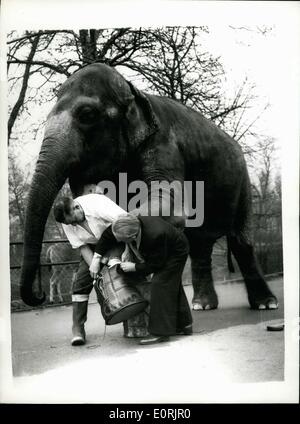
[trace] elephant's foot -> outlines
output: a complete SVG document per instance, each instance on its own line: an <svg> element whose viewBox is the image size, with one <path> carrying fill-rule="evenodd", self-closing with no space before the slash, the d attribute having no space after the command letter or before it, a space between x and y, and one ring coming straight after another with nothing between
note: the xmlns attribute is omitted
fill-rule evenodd
<svg viewBox="0 0 300 424"><path fill-rule="evenodd" d="M145 337L149 334L148 329L148 317L144 312L141 313L123 322L124 333L124 337L129 338L134 338Z"/></svg>
<svg viewBox="0 0 300 424"><path fill-rule="evenodd" d="M277 298L275 296L271 295L264 298L256 299L250 299L249 297L250 308L256 310L273 310L278 309L278 305L279 306Z"/></svg>
<svg viewBox="0 0 300 424"><path fill-rule="evenodd" d="M128 327L127 330L124 330L124 337L129 338L140 338L145 337L149 335L147 328L139 327Z"/></svg>
<svg viewBox="0 0 300 424"><path fill-rule="evenodd" d="M194 296L192 300L192 309L195 310L208 310L217 309L218 305L218 300L217 295L214 289L213 289L208 293L203 293L199 294L195 293Z"/></svg>

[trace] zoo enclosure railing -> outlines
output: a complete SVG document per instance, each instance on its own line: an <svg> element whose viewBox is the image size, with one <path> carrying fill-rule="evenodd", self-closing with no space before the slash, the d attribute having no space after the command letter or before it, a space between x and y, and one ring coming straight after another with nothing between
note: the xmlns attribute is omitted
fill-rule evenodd
<svg viewBox="0 0 300 424"><path fill-rule="evenodd" d="M55 283L60 282L63 299L63 303L71 303L71 288L72 276L79 262L79 252L71 247L67 239L52 239L50 240L44 240L42 244L41 258L36 275L35 285L42 285L47 295L46 304L49 303L50 287L49 285L50 279L54 274L54 279L58 279ZM29 308L21 301L19 287L21 262L23 247L23 241L10 242L10 267L11 289L11 306L12 310L24 310ZM52 245L56 248L51 261L47 260L47 254L48 250ZM63 246L63 248L59 248L59 246ZM54 269L57 275L53 272Z"/></svg>
<svg viewBox="0 0 300 424"><path fill-rule="evenodd" d="M36 286L42 285L47 297L44 306L50 305L50 278L54 276L60 284L63 300L63 304L67 304L71 303L71 295L72 279L77 268L80 256L78 249L72 249L67 239L53 239L49 240L44 240L42 244L41 258L37 273L35 282ZM10 255L11 303L11 309L14 311L32 309L24 304L20 297L20 274L23 245L22 241L10 242ZM213 270L214 280L220 283L228 283L240 281L241 277L236 264L235 267L236 272L232 274L228 273L227 260L227 250L226 246L219 243L214 247L213 258ZM282 247L280 243L274 243L272 253L272 264L265 270L265 276L271 278L277 275L282 275ZM184 271L183 276L184 285L191 285L190 265L189 260ZM57 254L50 263L47 259L47 252L51 245L56 245ZM57 302L57 296L51 304L62 304Z"/></svg>
<svg viewBox="0 0 300 424"><path fill-rule="evenodd" d="M44 266L59 265L73 264L77 264L79 263L78 259L77 261L62 261L56 262L40 263L39 265L39 269ZM61 239L59 240L47 240L43 241L43 244L51 244L64 243L68 243L70 242L66 239ZM21 242L10 242L10 246L15 245L22 245L22 247L24 243L20 241ZM11 271L13 269L20 269L21 267L21 265L11 265L10 267Z"/></svg>

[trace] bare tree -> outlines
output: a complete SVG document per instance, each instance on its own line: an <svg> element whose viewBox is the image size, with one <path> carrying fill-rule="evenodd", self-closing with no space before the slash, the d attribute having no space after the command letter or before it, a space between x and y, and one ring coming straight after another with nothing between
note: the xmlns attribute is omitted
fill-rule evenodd
<svg viewBox="0 0 300 424"><path fill-rule="evenodd" d="M33 101L40 102L50 101L56 94L57 89L64 79L84 65L97 61L108 63L113 67L127 62L135 52L140 50L143 44L138 30L130 30L126 28L109 30L81 30L77 33L69 30L50 31L26 32L21 36L16 36L15 32L10 33L8 37L8 78L11 90L15 92L20 85L18 99L11 108L8 126L9 140L16 120L22 110L26 110L26 104Z"/></svg>
<svg viewBox="0 0 300 424"><path fill-rule="evenodd" d="M16 38L14 33L10 34L8 62L9 69L14 65L26 67L22 75L10 75L9 81L14 86L21 78L22 84L18 101L12 109L9 125L9 136L17 115L22 107L26 111L26 102L35 101L50 101L63 80L57 76L65 78L84 65L95 62L103 62L115 67L122 66L142 76L150 91L173 98L199 111L235 136L242 138L249 132L251 125L243 127L244 115L253 98L252 91L253 87L245 81L232 99L226 99L222 89L222 79L225 73L218 58L213 56L202 48L202 37L209 32L206 27L163 27L165 28L135 29L128 28L91 30L83 29L78 32L66 30L30 32ZM36 74L40 75L38 80L42 82L27 90L30 82ZM49 89L46 96L41 100L41 90L47 85ZM27 92L27 101L24 97Z"/></svg>
<svg viewBox="0 0 300 424"><path fill-rule="evenodd" d="M248 122L245 115L255 99L254 86L245 79L232 98L227 97L222 87L225 75L220 59L213 56L203 48L202 38L208 34L208 27L163 27L165 28L147 29L141 30L140 35L147 42L144 49L140 51L140 55L130 59L123 65L143 76L150 90L160 95L170 97L199 111L218 125L239 141L243 140L249 133L257 118L252 121Z"/></svg>
<svg viewBox="0 0 300 424"><path fill-rule="evenodd" d="M10 220L14 227L13 231L16 236L21 235L24 229L25 215L25 199L29 190L29 174L23 172L20 168L17 163L16 157L11 151L9 154L9 203Z"/></svg>
<svg viewBox="0 0 300 424"><path fill-rule="evenodd" d="M143 76L152 90L158 94L172 98L206 113L212 113L210 105L216 99L220 83L219 77L224 73L218 58L214 58L207 52L203 51L201 44L201 34L208 31L205 27L168 27L162 28L143 30L143 34L147 35L148 41L148 45L144 53L140 58L131 61L126 65Z"/></svg>
<svg viewBox="0 0 300 424"><path fill-rule="evenodd" d="M30 74L30 70L35 53L36 53L39 41L39 35L38 35L32 39L28 38L31 45L30 51L26 62L25 67L24 73L22 79L22 84L20 92L17 100L14 106L11 111L8 123L8 144L10 139L12 128L20 110L24 102Z"/></svg>
<svg viewBox="0 0 300 424"><path fill-rule="evenodd" d="M275 170L273 164L274 161L275 147L274 139L270 138L259 139L257 146L258 148L255 154L257 165L257 181L252 183L253 193L253 213L254 217L253 224L253 232L260 261L265 272L276 271L282 270L282 238L281 215L281 182L279 174L275 174Z"/></svg>

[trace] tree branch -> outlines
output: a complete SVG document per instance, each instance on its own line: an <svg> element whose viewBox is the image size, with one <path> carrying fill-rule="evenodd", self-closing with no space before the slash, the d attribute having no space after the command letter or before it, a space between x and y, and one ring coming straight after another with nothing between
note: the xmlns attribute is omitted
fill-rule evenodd
<svg viewBox="0 0 300 424"><path fill-rule="evenodd" d="M75 31L67 30L48 30L44 31L39 31L38 33L34 33L28 34L24 36L8 41L7 40L7 44L11 44L16 43L20 41L33 38L39 36L52 34L65 33L71 34L77 37L77 35L73 32Z"/></svg>
<svg viewBox="0 0 300 424"><path fill-rule="evenodd" d="M55 65L42 61L38 61L29 60L29 56L27 60L23 60L15 58L14 60L8 60L7 63L10 64L23 64L31 66L37 65L49 68L49 69L53 70L58 73L65 75L68 77L71 75L66 69L59 66Z"/></svg>
<svg viewBox="0 0 300 424"><path fill-rule="evenodd" d="M28 84L28 81L30 72L30 68L32 64L32 60L36 52L38 45L40 37L38 36L33 40L31 50L28 56L28 59L26 64L22 82L22 85L18 99L13 108L9 118L8 125L8 144L10 143L9 142L13 126L20 110L23 104L25 97Z"/></svg>

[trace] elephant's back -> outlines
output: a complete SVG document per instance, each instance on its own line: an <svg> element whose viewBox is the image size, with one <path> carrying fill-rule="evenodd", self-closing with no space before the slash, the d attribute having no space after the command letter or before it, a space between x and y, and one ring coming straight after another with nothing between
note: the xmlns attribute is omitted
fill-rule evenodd
<svg viewBox="0 0 300 424"><path fill-rule="evenodd" d="M239 212L240 204L248 205L249 193L249 178L245 160L241 149L237 142L212 122L208 120L198 112L171 99L157 96L151 96L154 110L160 121L160 132L156 135L157 143L169 144L170 151L176 147L183 160L184 174L185 181L204 181L204 218L203 230L210 227L219 228L221 233L226 231L234 225L235 216ZM198 193L193 192L193 201ZM245 208L245 218L247 214L247 208ZM169 160L173 156L169 155Z"/></svg>

